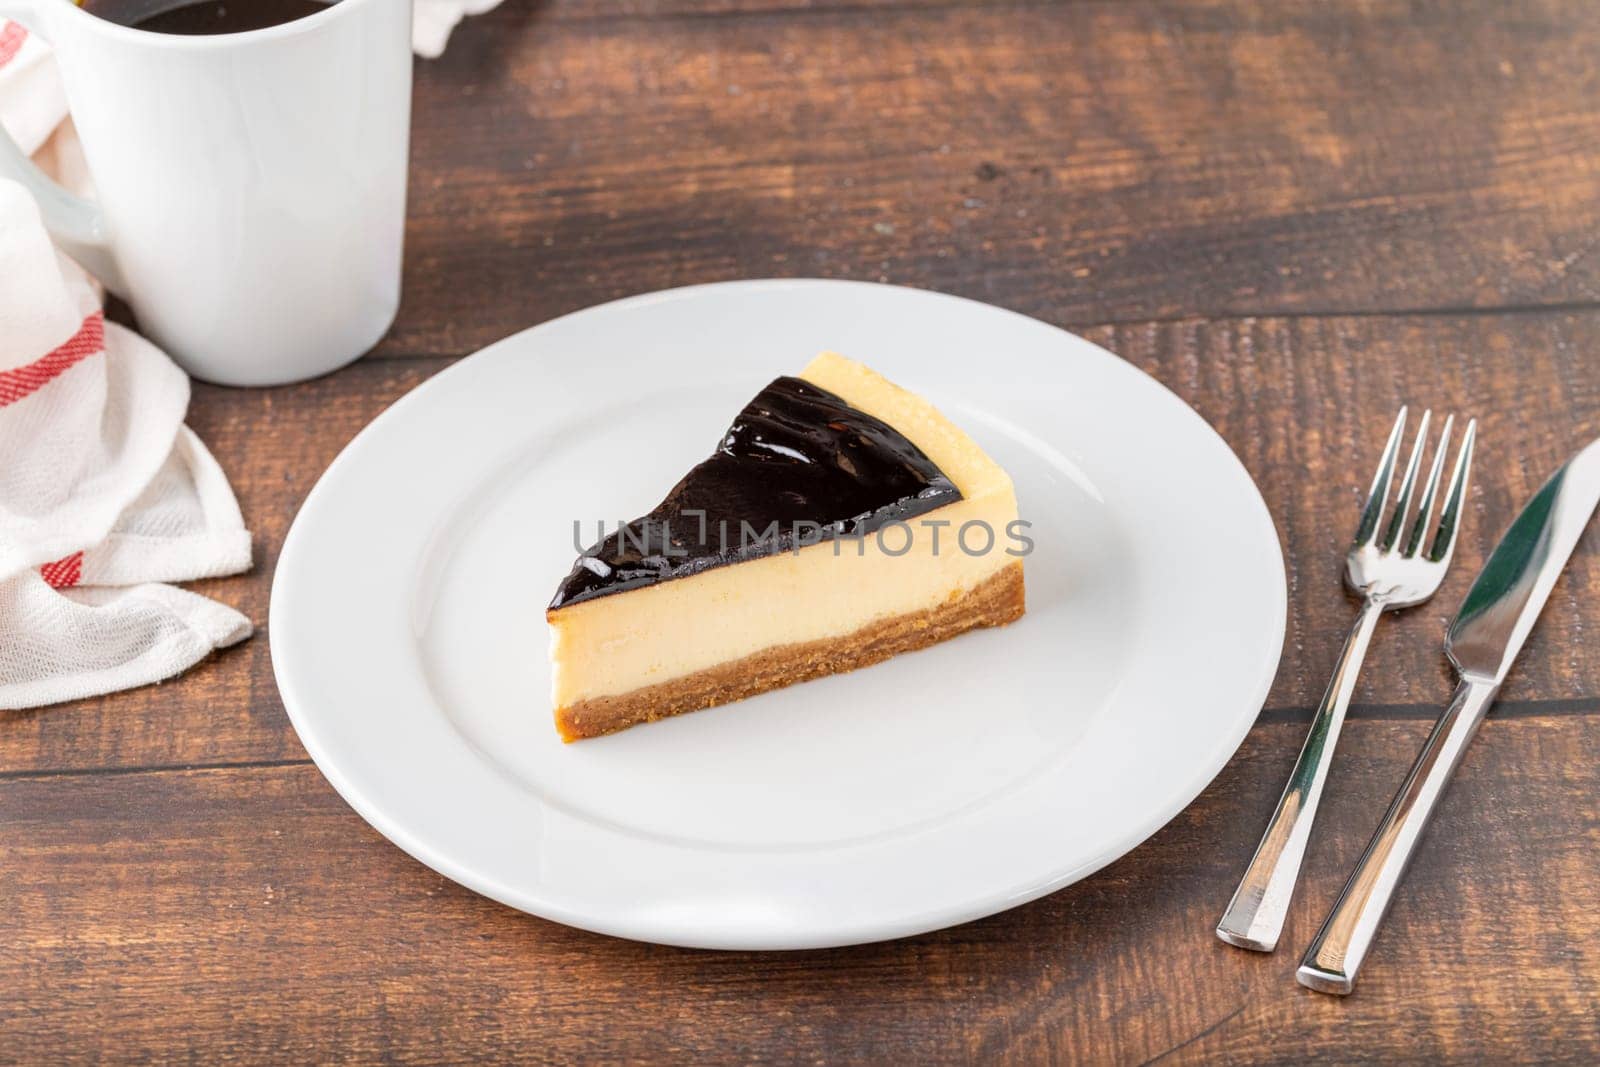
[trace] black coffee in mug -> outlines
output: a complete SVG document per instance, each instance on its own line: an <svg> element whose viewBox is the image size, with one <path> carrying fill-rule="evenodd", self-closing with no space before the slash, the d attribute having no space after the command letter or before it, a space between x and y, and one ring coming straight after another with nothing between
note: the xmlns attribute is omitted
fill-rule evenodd
<svg viewBox="0 0 1600 1067"><path fill-rule="evenodd" d="M206 35L235 33L261 29L293 21L325 10L333 0L326 3L319 0L159 0L80 0L83 10L114 23L153 32L183 35Z"/></svg>

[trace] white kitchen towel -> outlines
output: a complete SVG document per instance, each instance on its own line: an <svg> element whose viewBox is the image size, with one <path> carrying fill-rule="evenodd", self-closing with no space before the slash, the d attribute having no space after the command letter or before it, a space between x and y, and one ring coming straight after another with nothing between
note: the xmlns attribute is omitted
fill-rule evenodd
<svg viewBox="0 0 1600 1067"><path fill-rule="evenodd" d="M0 18L0 120L25 153L31 154L40 148L66 114L67 107L50 49L44 42L19 24Z"/></svg>
<svg viewBox="0 0 1600 1067"><path fill-rule="evenodd" d="M80 268L52 247L32 198L18 183L0 180L0 710L44 705L162 680L251 633L251 621L232 608L163 583L236 573L250 568L250 539L227 479L198 438L182 424L190 393L188 379L165 354L129 330L104 320L98 290Z"/></svg>
<svg viewBox="0 0 1600 1067"><path fill-rule="evenodd" d="M227 478L201 442L183 423L189 395L189 380L166 356L143 338L103 319L98 285L51 245L29 194L13 182L0 180L0 710L40 706L160 681L181 672L211 652L249 637L252 623L234 609L165 583L238 573L250 568L250 538ZM89 184L49 46L19 24L0 19L0 122L41 167L77 193L89 194ZM500 0L415 0L414 49L424 56L438 56L462 15L485 12Z"/></svg>
<svg viewBox="0 0 1600 1067"><path fill-rule="evenodd" d="M414 0L413 19L413 51L426 58L435 58L442 54L452 30L465 16L482 14L497 6L502 0Z"/></svg>

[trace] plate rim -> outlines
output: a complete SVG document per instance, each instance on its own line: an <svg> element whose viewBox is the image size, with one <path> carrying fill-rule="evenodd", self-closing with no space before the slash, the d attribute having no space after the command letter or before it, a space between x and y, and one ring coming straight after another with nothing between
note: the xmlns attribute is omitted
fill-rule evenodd
<svg viewBox="0 0 1600 1067"><path fill-rule="evenodd" d="M291 724L315 766L344 802L395 846L425 866L475 892L516 910L590 932L663 945L719 950L803 950L892 940L974 921L1038 899L1089 876L1142 845L1190 805L1212 783L1235 754L1259 716L1280 666L1287 629L1288 585L1281 537L1258 485L1231 446L1205 418L1159 379L1100 345L1049 322L979 300L925 288L847 279L807 278L768 278L702 283L630 295L575 310L507 335L461 358L416 385L379 412L347 442L306 495L285 536L275 565L268 608L269 647L275 681ZM1182 788L1132 830L1087 859L997 899L983 898L902 916L892 921L877 918L856 930L842 924L811 938L790 933L775 941L741 930L716 934L700 930L675 934L650 921L625 916L605 918L572 909L558 900L500 882L449 857L389 815L343 772L307 712L314 699L300 692L284 645L270 639L292 593L280 578L304 550L304 517L328 490L331 480L355 458L377 427L409 409L430 386L503 349L527 344L529 337L578 316L615 311L714 290L726 292L819 289L823 288L908 292L1019 319L1063 335L1071 345L1112 360L1173 401L1219 445L1248 492L1253 527L1273 549L1270 652L1243 713Z"/></svg>

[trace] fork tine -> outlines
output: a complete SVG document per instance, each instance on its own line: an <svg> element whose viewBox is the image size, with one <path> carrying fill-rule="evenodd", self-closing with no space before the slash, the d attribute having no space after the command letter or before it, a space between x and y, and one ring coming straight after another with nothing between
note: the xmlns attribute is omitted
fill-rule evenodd
<svg viewBox="0 0 1600 1067"><path fill-rule="evenodd" d="M1419 423L1412 449L1402 479L1393 514L1381 543L1382 550L1386 552L1393 549L1405 527L1421 461L1428 438L1428 432L1431 421L1431 410L1425 410Z"/></svg>
<svg viewBox="0 0 1600 1067"><path fill-rule="evenodd" d="M1447 492L1438 530L1427 557L1434 562L1446 561L1451 558L1459 525L1460 513L1464 501L1474 449L1476 432L1476 419L1470 419L1466 430L1451 482Z"/></svg>
<svg viewBox="0 0 1600 1067"><path fill-rule="evenodd" d="M1395 462L1407 419L1407 407L1402 406L1395 421L1384 450L1363 510L1355 540L1357 547L1370 543L1378 529L1392 482Z"/></svg>
<svg viewBox="0 0 1600 1067"><path fill-rule="evenodd" d="M1436 448L1429 475L1419 502L1416 517L1403 551L1405 558L1414 558L1422 543L1429 526L1444 465L1452 438L1454 417L1452 413L1446 417L1439 442Z"/></svg>

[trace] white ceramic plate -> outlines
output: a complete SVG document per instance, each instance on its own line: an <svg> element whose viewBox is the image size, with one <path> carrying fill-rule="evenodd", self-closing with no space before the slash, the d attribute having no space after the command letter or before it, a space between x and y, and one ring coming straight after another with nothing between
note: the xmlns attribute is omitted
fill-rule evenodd
<svg viewBox="0 0 1600 1067"><path fill-rule="evenodd" d="M1170 391L1101 348L1038 321L964 299L896 287L829 281L762 281L691 287L606 304L521 332L448 369L394 405L354 440L316 485L284 543L269 617L274 664L284 702L306 748L343 798L395 844L444 875L515 908L593 931L676 945L746 949L832 946L908 935L998 912L1072 883L1133 848L1191 802L1235 751L1262 704L1279 657L1287 604L1282 559L1272 522L1253 482L1222 440ZM715 444L732 415L773 376L794 372L825 347L856 357L941 406L1011 472L1037 546L1025 563L1029 613L1020 621L868 668L583 743L561 745L550 722L544 605L574 558L572 522L642 515Z"/></svg>

